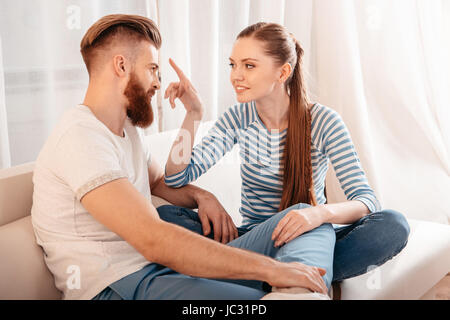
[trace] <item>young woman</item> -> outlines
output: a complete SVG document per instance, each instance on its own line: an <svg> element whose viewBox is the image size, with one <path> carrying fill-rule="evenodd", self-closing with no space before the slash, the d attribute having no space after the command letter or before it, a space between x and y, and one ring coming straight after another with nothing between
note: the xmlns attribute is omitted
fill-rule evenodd
<svg viewBox="0 0 450 320"><path fill-rule="evenodd" d="M179 98L185 106L187 113L178 137L174 143L166 165L165 184L174 187L181 187L196 179L214 165L238 143L240 147L241 171L242 180L240 212L243 218L242 226L237 229L239 237L270 221L272 229L266 228L274 247L282 248L294 243L289 250L298 250L297 258L301 261L305 244L316 252L331 251L324 259L335 259L331 261L310 260L304 263L320 265L328 271L324 278L328 288L331 280L338 281L365 273L371 268L382 264L400 252L406 244L409 233L409 227L403 215L393 210L383 210L368 182L346 126L337 112L319 103L313 103L308 100L302 71L303 51L296 39L282 26L274 23L257 23L246 28L238 36L231 53L230 62L231 69L230 80L235 90L238 102L224 113L198 145L179 156L180 145L186 144L192 148L196 129L195 122L201 120L203 109L201 100L193 86L174 62L169 61L180 77L180 82L170 84L165 94L174 108L174 99ZM326 172L330 161L348 201L327 205L324 192ZM214 224L214 232L220 233L223 242L228 242L237 236L235 227L230 218ZM314 240L302 243L300 239L324 226L334 224L348 225L329 229ZM321 247L320 237L329 237L328 231L334 233L336 242L328 241L328 248ZM204 227L210 222L197 219ZM278 253L275 257L282 260L282 254ZM193 212L189 219L196 219Z"/></svg>

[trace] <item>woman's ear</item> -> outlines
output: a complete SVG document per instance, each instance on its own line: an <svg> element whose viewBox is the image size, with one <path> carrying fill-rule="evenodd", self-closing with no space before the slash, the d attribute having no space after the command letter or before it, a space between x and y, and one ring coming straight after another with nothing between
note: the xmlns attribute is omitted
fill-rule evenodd
<svg viewBox="0 0 450 320"><path fill-rule="evenodd" d="M280 83L284 83L289 77L291 74L293 70L292 65L291 67L290 63L285 63L281 68L281 72L279 80Z"/></svg>

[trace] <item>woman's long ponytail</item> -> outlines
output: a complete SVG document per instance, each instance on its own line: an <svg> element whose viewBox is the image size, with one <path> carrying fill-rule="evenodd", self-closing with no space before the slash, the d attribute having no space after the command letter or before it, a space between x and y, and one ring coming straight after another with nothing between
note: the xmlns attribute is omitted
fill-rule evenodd
<svg viewBox="0 0 450 320"><path fill-rule="evenodd" d="M283 189L279 207L279 211L283 210L297 203L306 203L315 206L317 202L315 195L312 170L311 155L311 114L302 68L303 49L293 36L287 32L286 28L276 23L271 23L259 22L248 27L241 31L237 38L252 37L265 43L265 53L273 58L280 66L287 62L294 68L292 74L286 82L286 88L290 97L288 128L283 158L284 160Z"/></svg>
<svg viewBox="0 0 450 320"><path fill-rule="evenodd" d="M294 38L297 56L291 79L288 82L290 101L288 126L284 156L285 164L283 179L283 191L279 209L281 211L294 204L301 203L316 205L316 200L312 176L311 151L311 114L307 97L303 74L301 68L303 54L303 50Z"/></svg>

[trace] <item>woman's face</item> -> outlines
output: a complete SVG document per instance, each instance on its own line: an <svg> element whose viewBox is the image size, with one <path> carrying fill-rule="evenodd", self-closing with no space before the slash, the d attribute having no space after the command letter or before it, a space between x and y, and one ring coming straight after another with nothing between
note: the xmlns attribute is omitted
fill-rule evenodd
<svg viewBox="0 0 450 320"><path fill-rule="evenodd" d="M273 58L265 54L262 42L251 37L238 39L234 44L230 58L230 67L231 65L230 80L236 93L238 102L242 103L263 98L271 94L276 86L280 84L281 67L277 67Z"/></svg>

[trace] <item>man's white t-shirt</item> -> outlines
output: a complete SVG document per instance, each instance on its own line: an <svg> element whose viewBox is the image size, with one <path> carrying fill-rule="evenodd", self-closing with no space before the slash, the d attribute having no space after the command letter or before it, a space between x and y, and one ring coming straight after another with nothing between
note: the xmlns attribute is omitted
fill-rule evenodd
<svg viewBox="0 0 450 320"><path fill-rule="evenodd" d="M87 106L79 105L68 110L63 116L43 147L36 161L33 177L34 189L32 211L32 221L38 244L43 247L46 264L54 276L56 287L62 291L65 299L91 299L112 283L142 268L150 262L125 241L96 220L83 206L80 201L85 194L97 187L116 179L127 178L141 194L151 201L151 194L148 176L148 168L151 158L142 130L133 126L127 117L124 128L124 137L116 136L100 121L95 116Z"/></svg>

